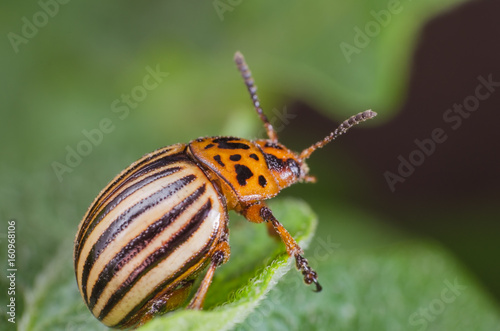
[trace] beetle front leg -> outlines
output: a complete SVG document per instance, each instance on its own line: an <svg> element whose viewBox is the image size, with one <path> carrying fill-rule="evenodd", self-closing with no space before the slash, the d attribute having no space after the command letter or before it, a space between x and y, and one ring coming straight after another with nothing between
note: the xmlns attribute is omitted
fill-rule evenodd
<svg viewBox="0 0 500 331"><path fill-rule="evenodd" d="M209 268L202 281L196 293L187 307L189 309L202 309L205 298L209 288L212 282L213 276L216 268L227 261L230 255L230 247L227 239L225 239L219 243L213 254L211 258L211 262Z"/></svg>
<svg viewBox="0 0 500 331"><path fill-rule="evenodd" d="M317 274L309 265L307 259L302 256L303 251L294 239L278 220L273 216L271 209L261 202L258 203L246 206L241 212L246 219L255 223L261 223L265 221L272 225L275 231L279 236L285 245L287 250L288 255L295 258L297 269L301 271L304 277L304 282L309 285L314 282L316 286L316 292L323 290L317 279Z"/></svg>

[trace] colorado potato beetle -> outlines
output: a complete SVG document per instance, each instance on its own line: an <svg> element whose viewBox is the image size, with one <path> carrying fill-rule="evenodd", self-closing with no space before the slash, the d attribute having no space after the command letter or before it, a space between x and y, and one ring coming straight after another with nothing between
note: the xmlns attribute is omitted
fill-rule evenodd
<svg viewBox="0 0 500 331"><path fill-rule="evenodd" d="M302 272L306 284L315 284L316 292L321 290L317 274L309 265L301 248L277 219L263 201L275 196L283 189L297 182L314 182L305 161L315 150L322 147L358 123L374 117L376 113L370 110L352 116L322 140L297 154L278 142L277 134L261 108L252 76L242 54L237 52L234 59L250 94L255 110L265 126L268 139L250 140L232 137L203 137L184 144L177 144L160 149L146 155L125 169L102 190L89 208L79 226L74 245L74 267L80 293L92 314L108 327L125 328L141 325L153 317L180 307L186 301L195 280L208 267L199 287L187 306L190 309L201 309L216 268L227 261L230 255L228 239L228 210L234 210L253 223L266 223L271 233L275 233L285 244L288 255L295 258L297 269Z"/></svg>

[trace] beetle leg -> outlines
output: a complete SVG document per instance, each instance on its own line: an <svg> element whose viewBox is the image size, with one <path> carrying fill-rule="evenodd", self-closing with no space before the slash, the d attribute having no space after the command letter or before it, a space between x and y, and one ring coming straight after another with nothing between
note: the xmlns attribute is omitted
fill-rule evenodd
<svg viewBox="0 0 500 331"><path fill-rule="evenodd" d="M211 262L209 268L202 281L196 293L187 307L189 309L202 309L205 298L212 281L214 273L216 268L227 261L230 255L230 247L228 242L225 240L219 243L213 254L211 258Z"/></svg>
<svg viewBox="0 0 500 331"><path fill-rule="evenodd" d="M266 222L267 229L268 235L279 241L281 241L281 238L277 231L274 228L273 224L270 222Z"/></svg>
<svg viewBox="0 0 500 331"><path fill-rule="evenodd" d="M274 230L279 236L285 245L289 256L294 257L296 261L296 266L299 271L301 271L304 277L304 282L309 285L314 282L316 286L316 292L323 290L317 279L317 274L309 265L307 259L302 256L303 251L294 239L278 220L274 216L271 211L262 201L255 204L247 206L240 212L250 221L256 223L261 223L265 221L269 224L271 224Z"/></svg>

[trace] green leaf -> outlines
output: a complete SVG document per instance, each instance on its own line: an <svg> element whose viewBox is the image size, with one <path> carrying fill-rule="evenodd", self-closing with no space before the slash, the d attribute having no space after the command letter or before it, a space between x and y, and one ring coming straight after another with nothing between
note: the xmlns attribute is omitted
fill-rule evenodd
<svg viewBox="0 0 500 331"><path fill-rule="evenodd" d="M34 288L26 293L26 302L23 316L19 323L19 330L41 331L46 330L106 330L107 328L95 319L85 305L76 286L76 281L72 264L72 242L66 242L61 246L51 262L46 267L38 276L35 281Z"/></svg>

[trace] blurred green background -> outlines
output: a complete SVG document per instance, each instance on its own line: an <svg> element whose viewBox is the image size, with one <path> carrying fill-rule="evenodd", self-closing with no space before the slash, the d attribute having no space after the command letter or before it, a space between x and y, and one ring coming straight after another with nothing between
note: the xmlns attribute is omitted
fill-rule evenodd
<svg viewBox="0 0 500 331"><path fill-rule="evenodd" d="M97 193L121 170L146 153L163 146L211 135L233 135L251 139L263 136L264 132L232 60L236 50L243 52L257 82L263 109L279 131L280 141L298 152L325 136L345 118L368 108L380 115L313 155L308 163L319 183L298 185L283 191L279 198L292 197L304 199L318 217L318 228L306 256L329 242L328 257L317 262L317 270L330 287L318 300L306 286L293 287L298 296L268 300L270 314L258 323L260 329L424 330L452 326L456 329L491 329L499 325L498 303L500 299L499 226L499 104L498 84L491 84L488 97L473 103L481 78L500 81L500 24L496 16L500 7L496 1L427 0L415 1L388 1L376 0L299 2L227 0L189 2L175 1L82 3L74 1L45 0L24 2L5 1L0 4L0 23L4 36L0 49L0 144L0 251L7 251L7 221L16 219L16 282L17 322L25 316L20 329L35 329L40 315L35 298L43 297L44 282L61 250L70 247L80 220ZM467 293L440 310L431 305L445 287L442 282L455 279L468 287ZM7 256L0 255L1 329L16 327L6 321ZM427 141L437 127L442 129L448 140L435 144L435 150L419 160L415 140ZM475 108L465 112L460 123L443 116L456 104ZM401 161L413 154L418 165L403 175L397 171ZM67 312L58 319L59 329L77 329L72 314ZM419 284L407 292L386 274L408 277L408 284ZM43 304L52 307L55 321L60 307L56 298ZM244 250L228 263L244 264ZM254 329L252 314L239 328ZM428 317L419 310L429 306L437 312ZM82 305L78 318L93 319ZM77 286L72 278L65 283L74 295ZM300 308L319 301L317 312ZM61 264L70 269L72 260L66 253ZM371 314L377 315L377 324L366 323ZM308 315L292 323L287 317ZM412 312L425 322L411 321ZM344 282L333 278L342 273ZM286 279L297 276L292 270Z"/></svg>

